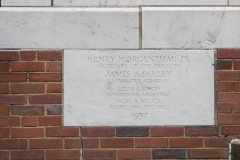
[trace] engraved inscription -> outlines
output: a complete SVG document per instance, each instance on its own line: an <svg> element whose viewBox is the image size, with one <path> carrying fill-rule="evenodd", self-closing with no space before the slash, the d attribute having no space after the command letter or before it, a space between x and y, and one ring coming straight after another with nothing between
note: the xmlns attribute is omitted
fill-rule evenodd
<svg viewBox="0 0 240 160"><path fill-rule="evenodd" d="M214 51L170 51L160 51L156 50L150 51L143 51L133 50L123 51L118 51L65 51L64 56L64 114L69 116L69 118L64 117L64 124L69 126L76 125L90 126L99 125L111 126L122 125L128 126L135 125L214 125L214 64L213 64Z"/></svg>
<svg viewBox="0 0 240 160"><path fill-rule="evenodd" d="M107 97L113 100L107 107L111 110L132 110L136 111L130 115L133 120L142 120L146 118L149 113L148 111L151 110L156 109L160 110L165 109L169 109L174 106L169 106L166 99L171 95L172 91L167 88L166 86L177 71L191 62L191 57L187 55L171 56L166 55L162 56L158 56L154 55L150 56L107 56L93 56L89 55L87 59L90 63L94 63L95 67L100 70L104 68L104 74L106 79ZM138 112L143 111L145 112Z"/></svg>

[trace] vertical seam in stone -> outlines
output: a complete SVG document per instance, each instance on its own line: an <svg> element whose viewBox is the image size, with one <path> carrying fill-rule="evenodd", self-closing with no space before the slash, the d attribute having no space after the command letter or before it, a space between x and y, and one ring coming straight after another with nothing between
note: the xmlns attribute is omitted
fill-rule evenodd
<svg viewBox="0 0 240 160"><path fill-rule="evenodd" d="M8 83L8 93L11 94L11 92L12 84L10 83Z"/></svg>
<svg viewBox="0 0 240 160"><path fill-rule="evenodd" d="M183 137L186 137L186 127L184 125L183 130Z"/></svg>
<svg viewBox="0 0 240 160"><path fill-rule="evenodd" d="M217 108L218 98L217 96L218 92L216 88L217 88L217 81L218 83L217 76L217 54L218 50L216 49L214 49L214 122L215 122L214 126L218 126L218 122L217 119L218 121ZM218 127L217 133L218 132L217 134L220 135L220 132Z"/></svg>
<svg viewBox="0 0 240 160"><path fill-rule="evenodd" d="M30 141L31 140L27 139L27 148L30 149ZM22 122L22 117L21 120ZM22 126L21 125L21 127L22 127Z"/></svg>
<svg viewBox="0 0 240 160"><path fill-rule="evenodd" d="M47 94L48 93L47 90L47 84L50 84L48 83L44 83L44 93ZM47 115L47 114L46 113L46 115Z"/></svg>
<svg viewBox="0 0 240 160"><path fill-rule="evenodd" d="M142 47L142 6L139 6L139 48L141 51Z"/></svg>
<svg viewBox="0 0 240 160"><path fill-rule="evenodd" d="M53 8L54 4L54 0L51 0L51 5Z"/></svg>
<svg viewBox="0 0 240 160"><path fill-rule="evenodd" d="M168 142L167 147L170 148L170 138L168 136L167 140Z"/></svg>
<svg viewBox="0 0 240 160"><path fill-rule="evenodd" d="M82 131L82 127L80 126L79 130L79 134L81 141L81 145L80 148L81 146L80 151L80 160L83 160L83 144Z"/></svg>
<svg viewBox="0 0 240 160"><path fill-rule="evenodd" d="M62 89L62 94L61 92L62 96L62 101L61 106L62 106L61 110L62 120L62 124L64 127L64 117L65 119L64 114L64 51L66 50L62 50L61 53L61 58L62 56L61 61L62 68L61 71L61 76L62 80L61 83L62 87L61 85Z"/></svg>

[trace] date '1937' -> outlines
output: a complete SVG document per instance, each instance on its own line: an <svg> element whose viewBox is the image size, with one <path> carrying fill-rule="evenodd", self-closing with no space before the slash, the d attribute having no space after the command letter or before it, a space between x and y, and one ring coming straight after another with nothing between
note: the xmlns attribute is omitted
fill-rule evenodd
<svg viewBox="0 0 240 160"><path fill-rule="evenodd" d="M147 118L148 113L143 113L139 112L141 113L138 112L136 113L131 113L131 116L133 120L139 120Z"/></svg>

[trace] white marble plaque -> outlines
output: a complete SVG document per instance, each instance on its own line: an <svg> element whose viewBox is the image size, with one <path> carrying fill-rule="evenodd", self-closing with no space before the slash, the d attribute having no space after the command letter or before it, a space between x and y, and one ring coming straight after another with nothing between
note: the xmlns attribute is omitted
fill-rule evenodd
<svg viewBox="0 0 240 160"><path fill-rule="evenodd" d="M139 8L51 8L43 7L39 8L37 7L33 8L21 7L2 7L0 10L0 37L5 37L0 39L0 48L6 48L10 49L17 48L31 48L44 49L48 48L69 49L135 49L139 48Z"/></svg>
<svg viewBox="0 0 240 160"><path fill-rule="evenodd" d="M142 44L143 48L159 48L192 49L199 49L222 48L240 48L240 28L239 30L240 22L240 7L142 7Z"/></svg>
<svg viewBox="0 0 240 160"><path fill-rule="evenodd" d="M89 51L83 50L65 50L64 55L64 126L143 126L166 125L214 125L214 51L210 50L117 50L113 51L109 50L104 50L100 51L96 50Z"/></svg>

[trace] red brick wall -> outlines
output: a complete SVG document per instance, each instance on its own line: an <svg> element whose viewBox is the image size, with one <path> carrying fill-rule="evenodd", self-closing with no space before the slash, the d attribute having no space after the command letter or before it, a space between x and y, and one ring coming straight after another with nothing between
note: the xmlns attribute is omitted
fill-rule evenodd
<svg viewBox="0 0 240 160"><path fill-rule="evenodd" d="M222 49L217 51L218 62L216 66L216 86L217 96L216 117L218 125L212 127L206 126L192 126L164 127L160 126L154 127L62 127L62 117L62 51L57 50L33 51L0 51L0 159L75 159L80 159L81 155L81 147L83 159L186 159L228 159L228 143L231 139L236 138L240 135L240 50L228 50Z"/></svg>

